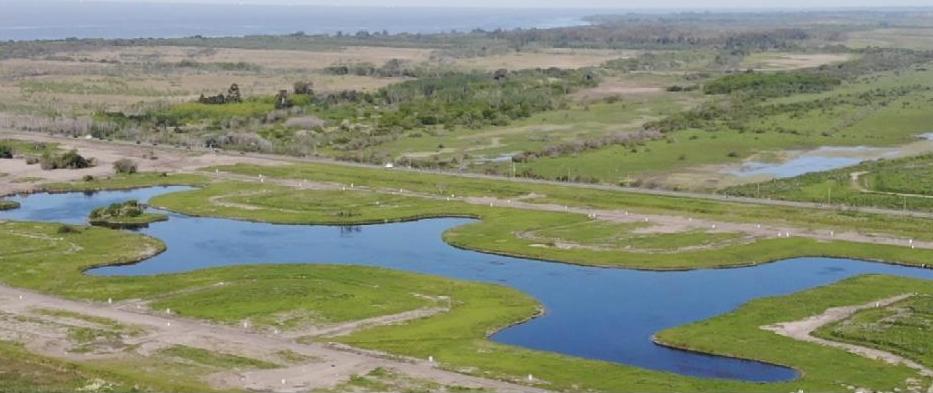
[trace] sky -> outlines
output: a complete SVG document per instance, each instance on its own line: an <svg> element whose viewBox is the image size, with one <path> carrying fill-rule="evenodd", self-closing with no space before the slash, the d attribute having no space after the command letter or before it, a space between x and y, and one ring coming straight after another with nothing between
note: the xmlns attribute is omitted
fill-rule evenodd
<svg viewBox="0 0 933 393"><path fill-rule="evenodd" d="M680 0L497 0L346 0L105 0L109 1L132 2L165 2L188 3L233 4L241 3L250 4L287 4L365 6L429 6L501 8L600 8L637 9L653 8L676 9L736 9L763 8L792 9L880 7L898 7L933 6L933 0L778 0L702 0L696 1ZM70 0L75 2L92 0Z"/></svg>

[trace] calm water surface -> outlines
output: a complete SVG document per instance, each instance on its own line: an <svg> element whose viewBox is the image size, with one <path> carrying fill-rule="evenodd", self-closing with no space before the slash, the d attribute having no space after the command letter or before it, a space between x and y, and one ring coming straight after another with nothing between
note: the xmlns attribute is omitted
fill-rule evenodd
<svg viewBox="0 0 933 393"><path fill-rule="evenodd" d="M195 36L234 36L295 33L300 31L309 34L334 34L338 32L354 34L359 31L401 33L431 33L480 29L548 28L588 24L583 19L587 16L606 12L602 10L566 9L502 9L431 7L353 7L305 5L193 4L178 3L172 4L136 1L123 3L67 0L0 0L0 40L64 39L69 37L88 38L128 38L151 37L165 38Z"/></svg>
<svg viewBox="0 0 933 393"><path fill-rule="evenodd" d="M788 294L861 274L878 273L933 279L933 271L843 259L800 258L749 268L679 272L652 272L584 267L498 256L457 249L441 241L443 231L472 221L465 219L435 219L404 223L355 227L277 225L210 218L197 218L173 214L168 222L156 223L141 232L165 241L168 251L136 265L95 269L91 275L143 275L189 271L217 266L270 263L317 263L369 265L505 285L524 291L539 300L546 307L547 315L497 333L492 339L502 343L695 376L760 381L780 381L797 377L792 369L754 362L685 352L656 345L649 340L658 331L723 314L754 298ZM78 193L50 195L43 194L13 199L23 203L19 210L0 212L0 218L75 223L83 223L91 208L134 198L143 201L153 196L185 188L171 187L87 195Z"/></svg>

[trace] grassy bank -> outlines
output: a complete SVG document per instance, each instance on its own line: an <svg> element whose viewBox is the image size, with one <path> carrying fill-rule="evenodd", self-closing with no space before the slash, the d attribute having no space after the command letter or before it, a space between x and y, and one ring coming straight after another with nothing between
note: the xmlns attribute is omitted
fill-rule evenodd
<svg viewBox="0 0 933 393"><path fill-rule="evenodd" d="M444 367L501 377L532 374L550 388L576 391L590 389L602 391L743 391L845 391L844 384L889 391L896 387L903 389L905 379L917 377L913 371L904 367L897 367L849 354L839 350L797 341L759 329L762 325L798 319L821 312L829 307L861 303L909 290L931 292L930 282L881 276L865 276L789 296L756 300L731 313L705 321L661 333L659 337L663 342L706 352L760 360L792 366L804 372L801 380L784 383L758 384L709 379L689 378L675 375L521 349L493 343L482 339L484 332L479 325L458 326L439 316L401 326L376 328L357 333L341 340L352 345L384 350L418 357L435 356ZM438 337L434 340L423 340L425 336Z"/></svg>
<svg viewBox="0 0 933 393"><path fill-rule="evenodd" d="M685 216L743 223L771 223L811 229L839 230L843 228L868 234L882 233L919 239L933 240L933 234L928 229L931 221L925 219L890 216L831 209L814 209L758 205L675 196L649 195L618 190L589 189L556 185L416 172L375 168L362 168L323 164L300 164L271 167L242 164L217 168L222 171L245 175L358 185L385 190L397 190L401 189L443 197L447 196L496 197L502 199L529 197L526 202L552 204L601 209L626 210L636 213Z"/></svg>
<svg viewBox="0 0 933 393"><path fill-rule="evenodd" d="M517 291L499 286L455 281L436 277L358 266L305 265L245 266L204 270L190 273L141 277L101 277L84 275L81 271L92 266L128 263L160 251L163 246L157 240L131 233L94 227L79 227L23 222L0 222L0 280L6 285L31 289L68 298L101 301L135 299L149 300L153 309L171 308L173 314L225 324L237 324L248 319L254 327L286 330L310 324L322 325L363 319L437 305L444 298L443 305L450 304L455 323L476 319L482 320L486 329L496 329L525 319L537 312L537 305L533 300ZM155 370L148 376L140 376L138 368L148 358L134 361L94 361L87 366L130 380L139 381L157 391L206 391L205 386L189 384L198 380L197 373L181 373L194 378L180 381L179 386L153 383L162 371L174 373L180 370ZM29 361L18 353L0 351L4 363L21 365ZM161 356L205 359L205 354L184 350L174 350ZM242 359L224 358L217 361L242 363ZM77 378L74 383L81 383L84 379Z"/></svg>
<svg viewBox="0 0 933 393"><path fill-rule="evenodd" d="M74 182L44 184L36 191L53 193L74 192L90 192L108 190L120 190L160 186L193 186L204 185L208 183L208 179L202 176L189 174L174 174L150 172L143 172L131 174L117 174L107 177L91 178L84 181Z"/></svg>

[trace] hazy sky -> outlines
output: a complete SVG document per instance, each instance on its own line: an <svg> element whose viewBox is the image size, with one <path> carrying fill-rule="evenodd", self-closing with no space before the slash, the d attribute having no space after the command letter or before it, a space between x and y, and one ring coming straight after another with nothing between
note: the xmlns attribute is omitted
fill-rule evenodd
<svg viewBox="0 0 933 393"><path fill-rule="evenodd" d="M737 8L817 8L933 6L933 0L778 0L701 0L697 1L681 0L509 0L303 0L105 0L109 1L134 2L170 2L235 4L239 3L258 4L309 4L363 6L412 6L493 7L554 8L609 8L632 9L657 8L702 9ZM93 0L70 0L76 2Z"/></svg>

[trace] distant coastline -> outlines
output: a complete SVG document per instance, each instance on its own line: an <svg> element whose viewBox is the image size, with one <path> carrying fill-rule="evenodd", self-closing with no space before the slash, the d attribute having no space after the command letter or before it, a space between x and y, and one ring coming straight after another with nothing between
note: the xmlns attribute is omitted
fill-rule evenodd
<svg viewBox="0 0 933 393"><path fill-rule="evenodd" d="M84 2L80 3L15 2L4 6L4 12L0 16L0 41L19 41L76 38L173 38L195 36L217 37L222 36L272 35L302 32L309 34L353 34L359 31L401 33L435 33L439 32L528 28L551 28L590 24L586 17L598 14L602 10L554 10L438 8L407 8L253 5L232 5L128 3Z"/></svg>

